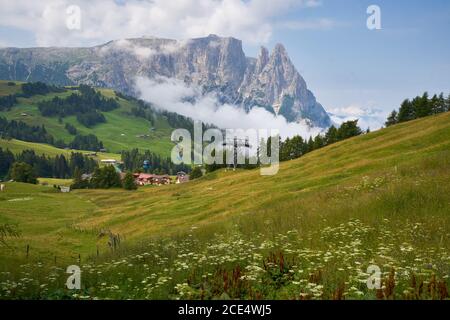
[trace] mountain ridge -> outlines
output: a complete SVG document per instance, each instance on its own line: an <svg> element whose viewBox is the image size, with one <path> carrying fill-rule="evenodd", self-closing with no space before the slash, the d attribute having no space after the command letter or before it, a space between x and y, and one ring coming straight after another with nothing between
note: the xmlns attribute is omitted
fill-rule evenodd
<svg viewBox="0 0 450 320"><path fill-rule="evenodd" d="M217 95L219 102L239 105L247 111L256 106L264 108L271 112L283 115L290 122L305 120L313 126L326 128L332 124L327 113L307 87L306 83L291 61L283 45L277 44L271 53L263 46L257 58L247 57L242 48L242 41L231 37L224 38L214 35L182 41L154 37L114 40L94 47L74 48L0 48L0 78L6 80L33 81L42 81L59 85L68 85L87 84L92 86L112 88L128 94L138 95L133 86L136 76L177 78L187 84L201 87L204 93L213 93Z"/></svg>

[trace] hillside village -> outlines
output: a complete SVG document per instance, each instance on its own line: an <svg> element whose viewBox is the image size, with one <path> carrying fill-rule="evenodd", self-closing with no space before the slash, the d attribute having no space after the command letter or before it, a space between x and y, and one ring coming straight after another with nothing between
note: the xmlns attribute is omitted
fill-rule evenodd
<svg viewBox="0 0 450 320"><path fill-rule="evenodd" d="M189 175L183 171L179 171L174 178L167 174L160 175L142 172L138 172L132 173L136 186L146 186L151 185L160 186L164 185L185 183L189 181ZM125 179L126 173L122 172L121 167L124 163L113 159L100 160L103 165L108 165L114 167L117 173L119 174L122 181ZM82 176L84 180L89 180L92 178L92 174L84 174Z"/></svg>

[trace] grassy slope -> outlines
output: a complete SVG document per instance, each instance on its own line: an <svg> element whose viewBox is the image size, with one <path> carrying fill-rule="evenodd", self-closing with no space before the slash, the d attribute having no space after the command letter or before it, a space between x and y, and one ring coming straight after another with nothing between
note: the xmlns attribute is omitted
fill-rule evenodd
<svg viewBox="0 0 450 320"><path fill-rule="evenodd" d="M80 152L85 154L92 153L91 151L83 151L70 149L68 150L64 149L60 149L46 144L29 142L13 139L10 140L0 139L0 147L4 149L8 149L16 154L21 152L25 150L34 150L37 154L51 156L49 157L54 157L61 154L69 158L72 152ZM113 159L120 160L121 156L118 154L97 152L97 157L93 157L99 160L106 159Z"/></svg>
<svg viewBox="0 0 450 320"><path fill-rule="evenodd" d="M159 154L169 156L172 145L170 141L170 135L172 130L165 119L159 119L154 127L154 131L148 130L153 126L146 120L141 118L137 118L128 114L133 106L133 103L120 98L119 101L121 108L112 111L104 113L107 123L97 125L92 128L87 128L78 123L75 116L67 117L63 119L63 123L59 123L57 118L52 118L42 117L36 106L37 102L50 99L56 96L64 97L70 95L71 91L63 93L50 94L43 96L34 96L30 98L19 98L19 103L7 112L0 112L0 116L4 116L11 120L20 120L32 125L44 125L51 134L56 138L62 139L66 142L70 142L74 138L64 128L66 122L73 124L78 129L81 134L95 134L104 144L109 151L115 153L133 148L148 149ZM3 95L20 92L20 86L7 86L7 81L0 81L0 96ZM107 89L100 89L101 93L108 97L115 97L114 91ZM151 136L147 139L135 137L146 133ZM25 112L28 116L20 116Z"/></svg>
<svg viewBox="0 0 450 320"><path fill-rule="evenodd" d="M107 228L126 237L128 243L149 237L188 232L193 225L202 226L207 240L215 230L230 227L238 220L245 222L246 232L266 230L286 231L301 219L305 219L301 227L325 227L333 221L351 217L378 219L384 216L394 216L399 212L400 222L408 219L403 215L409 212L419 215L418 219L426 219L427 215L433 214L443 217L445 223L437 218L436 222L448 228L449 207L450 113L398 125L342 142L311 153L299 159L283 163L278 174L271 177L261 177L258 170L238 172L217 172L187 184L140 189L136 192L125 192L121 190L99 190L77 191L70 194L53 194L43 187L25 186L17 184L8 185L6 192L0 195L2 212L0 222L18 223L23 232L23 237L12 245L20 248L29 242L38 251L56 251L60 255L71 255L93 253L97 245L105 249L105 240L97 239L98 229ZM32 196L33 200L9 203L5 200ZM268 225L264 224L267 218L272 222Z"/></svg>
<svg viewBox="0 0 450 320"><path fill-rule="evenodd" d="M318 190L359 182L363 175L372 174L382 171L394 171L396 165L416 162L433 154L450 149L450 113L405 124L339 143L307 155L301 159L282 163L278 175L265 177L259 175L259 170L240 172L218 172L197 181L180 186L171 186L154 190L141 190L137 193L125 194L113 191L80 192L80 196L88 198L100 207L94 216L80 224L83 228L107 226L128 236L143 236L161 232L167 232L167 227L189 226L195 223L217 221L232 215L251 215L264 211L278 211L280 204L288 206L312 195Z"/></svg>

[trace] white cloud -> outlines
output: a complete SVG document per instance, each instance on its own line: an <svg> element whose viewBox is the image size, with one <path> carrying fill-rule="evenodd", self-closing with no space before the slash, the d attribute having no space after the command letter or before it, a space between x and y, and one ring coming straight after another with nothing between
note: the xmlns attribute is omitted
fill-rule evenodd
<svg viewBox="0 0 450 320"><path fill-rule="evenodd" d="M136 87L142 99L153 104L158 108L177 113L206 123L213 124L223 129L241 129L245 130L250 129L278 129L283 138L298 135L307 138L312 135L315 136L323 130L319 128L311 128L305 123L288 123L284 117L280 116L276 116L262 108L253 108L247 113L242 109L230 104L220 104L214 94L202 95L200 88L188 86L180 80L167 78L151 79L139 77L136 80Z"/></svg>
<svg viewBox="0 0 450 320"><path fill-rule="evenodd" d="M135 55L139 59L143 60L147 59L156 54L163 54L161 53L169 54L174 52L180 49L185 45L186 41L178 41L174 43L169 43L161 46L156 50L149 47L141 46L133 42L126 39L119 39L121 40L114 41L105 46L100 47L98 51L100 55L105 55L111 52L121 51Z"/></svg>
<svg viewBox="0 0 450 320"><path fill-rule="evenodd" d="M350 105L350 106L339 108L329 109L328 112L333 122L339 125L344 122L347 121L359 119L358 123L361 128L364 129L370 128L372 130L376 130L381 128L386 120L387 116L386 112L376 108L366 108L356 105Z"/></svg>
<svg viewBox="0 0 450 320"><path fill-rule="evenodd" d="M151 35L179 39L205 36L212 33L224 36L234 36L250 43L264 43L270 39L277 18L288 12L295 7L312 7L319 6L322 2L315 0L193 0L131 0L118 2L111 0L53 0L39 1L17 0L13 1L5 0L0 0L0 26L14 27L32 32L35 36L37 44L41 46L70 46L91 45L111 40ZM70 5L78 5L81 10L81 30L69 30L66 26L66 20L68 16L66 10Z"/></svg>

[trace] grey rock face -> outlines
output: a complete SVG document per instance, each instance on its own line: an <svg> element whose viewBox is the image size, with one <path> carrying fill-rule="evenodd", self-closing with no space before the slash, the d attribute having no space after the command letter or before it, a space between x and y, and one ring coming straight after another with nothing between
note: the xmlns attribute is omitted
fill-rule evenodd
<svg viewBox="0 0 450 320"><path fill-rule="evenodd" d="M207 37L182 41L154 38L143 38L113 41L91 48L28 48L24 49L12 48L0 49L0 78L5 80L42 81L60 85L88 84L94 86L113 88L128 94L134 94L134 81L137 76L175 78L189 84L201 87L204 93L215 93L222 103L230 103L239 105L248 110L256 106L264 107L271 112L282 114L291 122L305 120L315 126L326 127L331 124L330 118L311 92L307 89L307 85L290 60L284 47L278 44L270 55L266 48L262 48L256 59L246 57L242 49L242 42L234 38L224 38L211 35Z"/></svg>

